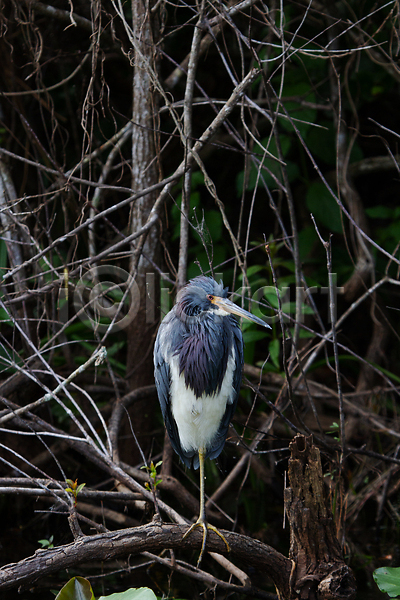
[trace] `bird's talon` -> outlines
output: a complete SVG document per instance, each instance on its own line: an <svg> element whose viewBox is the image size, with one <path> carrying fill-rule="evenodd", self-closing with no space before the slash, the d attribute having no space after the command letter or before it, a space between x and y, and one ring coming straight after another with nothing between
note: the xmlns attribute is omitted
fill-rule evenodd
<svg viewBox="0 0 400 600"><path fill-rule="evenodd" d="M222 539L226 546L227 552L230 552L230 547L227 541L222 533L214 526L209 524L202 520L198 520L198 521L191 525L189 529L185 533L182 538L182 540L187 538L192 531L201 526L203 530L203 539L200 553L199 558L197 564L198 568L200 564L205 550L207 537L207 530L211 530L215 533Z"/></svg>
<svg viewBox="0 0 400 600"><path fill-rule="evenodd" d="M222 539L226 546L227 552L230 552L230 547L226 539L222 533L215 527L211 525L207 524L207 528L212 530L213 531Z"/></svg>
<svg viewBox="0 0 400 600"><path fill-rule="evenodd" d="M203 527L204 530L203 522L198 521L196 522L190 526L190 527L185 533L182 538L182 540L189 536L190 533L195 529L199 527Z"/></svg>

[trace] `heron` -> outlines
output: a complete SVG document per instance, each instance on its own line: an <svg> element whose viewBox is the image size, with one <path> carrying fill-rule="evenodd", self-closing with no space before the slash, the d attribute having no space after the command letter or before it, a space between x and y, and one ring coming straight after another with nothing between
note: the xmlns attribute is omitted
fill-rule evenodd
<svg viewBox="0 0 400 600"><path fill-rule="evenodd" d="M229 545L220 531L206 520L205 504L204 459L216 459L224 448L230 422L236 408L241 384L243 364L243 336L236 316L243 317L265 327L270 328L263 320L236 305L227 298L228 289L210 277L201 275L191 280L178 292L175 305L161 322L156 339L154 350L155 381L163 418L173 449L187 467L200 468L200 512L197 520L184 535L183 540L196 528L203 528L203 540L197 565L199 566L205 550L208 530L213 530L224 542L229 552Z"/></svg>

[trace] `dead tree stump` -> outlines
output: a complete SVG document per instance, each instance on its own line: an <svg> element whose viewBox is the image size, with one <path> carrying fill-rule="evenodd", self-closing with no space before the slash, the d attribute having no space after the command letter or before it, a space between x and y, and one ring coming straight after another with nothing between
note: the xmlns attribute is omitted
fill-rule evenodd
<svg viewBox="0 0 400 600"><path fill-rule="evenodd" d="M313 600L351 600L355 597L356 589L355 579L351 570L344 562L341 549L337 539L332 515L327 502L319 450L313 445L312 436L297 435L290 444L291 455L288 473L289 487L285 489L285 506L290 526L290 557L294 564L291 580L292 599Z"/></svg>

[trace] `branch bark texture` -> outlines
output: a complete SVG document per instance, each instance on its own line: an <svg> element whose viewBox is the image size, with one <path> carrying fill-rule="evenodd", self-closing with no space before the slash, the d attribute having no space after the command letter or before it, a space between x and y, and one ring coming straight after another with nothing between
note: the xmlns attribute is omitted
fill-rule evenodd
<svg viewBox="0 0 400 600"><path fill-rule="evenodd" d="M336 534L334 520L327 501L319 450L313 445L311 436L297 435L290 444L291 456L289 463L289 486L285 491L285 503L291 531L290 551L289 555L295 567L291 583L292 597L310 600L352 600L355 596L356 588L354 576L342 557L342 552Z"/></svg>

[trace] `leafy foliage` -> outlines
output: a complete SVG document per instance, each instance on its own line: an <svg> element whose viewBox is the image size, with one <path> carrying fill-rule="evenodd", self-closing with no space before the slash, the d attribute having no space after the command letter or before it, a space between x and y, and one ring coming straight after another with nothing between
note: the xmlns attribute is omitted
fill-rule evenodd
<svg viewBox="0 0 400 600"><path fill-rule="evenodd" d="M95 597L89 581L82 577L77 576L70 579L56 596L56 600L95 600ZM98 597L98 600L156 600L156 597L153 591L148 588L133 588L120 592L105 596Z"/></svg>
<svg viewBox="0 0 400 600"><path fill-rule="evenodd" d="M382 567L375 570L373 575L376 582L380 590L387 593L391 598L400 596L400 568L386 567Z"/></svg>
<svg viewBox="0 0 400 600"><path fill-rule="evenodd" d="M89 581L82 577L74 577L69 580L57 595L55 600L95 600L94 594Z"/></svg>

